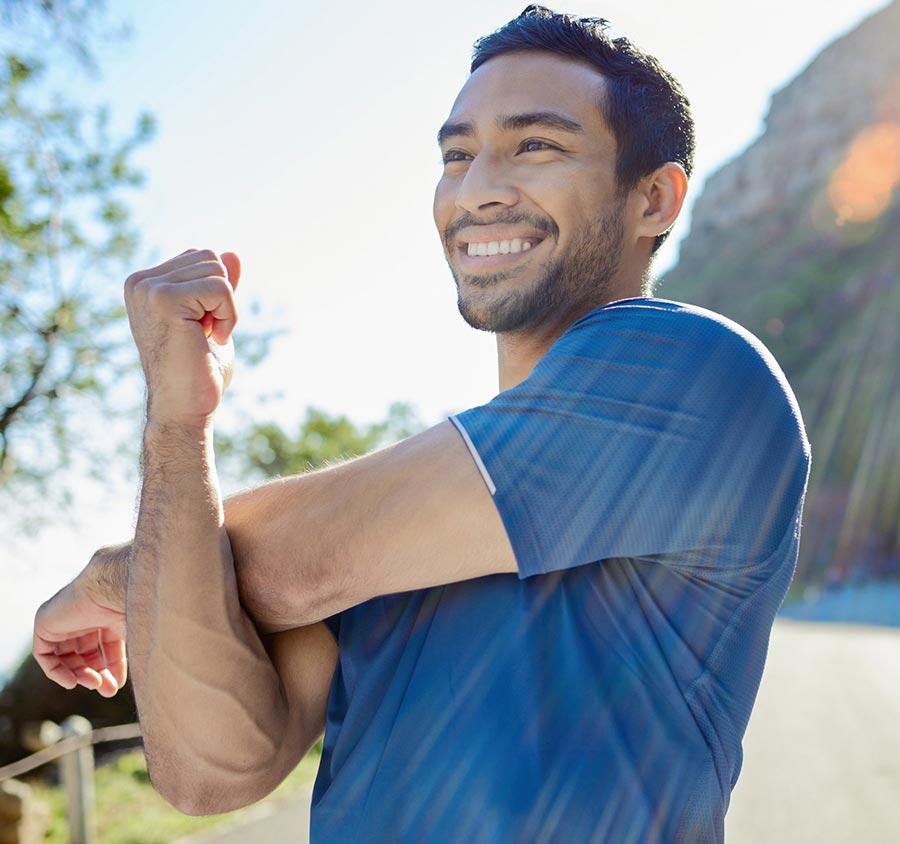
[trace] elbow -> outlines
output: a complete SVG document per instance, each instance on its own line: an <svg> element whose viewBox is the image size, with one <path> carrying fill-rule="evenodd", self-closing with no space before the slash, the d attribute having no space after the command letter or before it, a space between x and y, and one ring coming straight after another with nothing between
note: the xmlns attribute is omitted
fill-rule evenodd
<svg viewBox="0 0 900 844"><path fill-rule="evenodd" d="M239 566L237 571L239 596L242 605L259 630L266 633L276 632L319 622L350 605L342 602L346 588L340 565L335 561L318 560L305 562L286 568L266 564L261 561L253 560Z"/></svg>
<svg viewBox="0 0 900 844"><path fill-rule="evenodd" d="M169 805L182 814L196 817L220 814L233 810L229 807L220 807L217 802L204 795L196 792L192 793L177 792L162 788L154 783L157 791Z"/></svg>
<svg viewBox="0 0 900 844"><path fill-rule="evenodd" d="M166 802L183 814L191 816L207 816L227 813L244 808L267 796L277 786L277 781L272 781L270 770L248 770L237 772L215 772L197 769L191 770L187 765L171 766L151 764L148 759L148 772L154 788Z"/></svg>
<svg viewBox="0 0 900 844"><path fill-rule="evenodd" d="M239 810L254 803L256 799L246 800L235 800L233 795L226 796L218 794L184 794L172 795L162 794L165 800L174 808L182 814L196 817L217 815Z"/></svg>
<svg viewBox="0 0 900 844"><path fill-rule="evenodd" d="M259 789L253 791L247 783L240 787L204 781L190 783L180 782L173 782L163 777L151 773L151 781L155 789L167 803L184 815L195 816L207 816L227 813L241 809L254 803L266 796L270 792Z"/></svg>

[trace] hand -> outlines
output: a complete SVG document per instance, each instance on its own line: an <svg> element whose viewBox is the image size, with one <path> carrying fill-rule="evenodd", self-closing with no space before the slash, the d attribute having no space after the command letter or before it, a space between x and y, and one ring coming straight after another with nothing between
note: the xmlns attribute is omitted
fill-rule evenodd
<svg viewBox="0 0 900 844"><path fill-rule="evenodd" d="M79 576L42 605L37 612L34 626L33 655L47 677L69 690L78 685L98 691L103 697L111 697L125 684L127 676L125 606L115 606L94 581L90 564Z"/></svg>
<svg viewBox="0 0 900 844"><path fill-rule="evenodd" d="M148 387L148 423L173 423L203 428L212 417L230 380L233 368L233 345L231 337L237 318L234 295L240 276L241 265L237 254L225 252L220 257L210 250L190 250L156 267L131 274L125 284L125 300L132 332L138 348Z"/></svg>

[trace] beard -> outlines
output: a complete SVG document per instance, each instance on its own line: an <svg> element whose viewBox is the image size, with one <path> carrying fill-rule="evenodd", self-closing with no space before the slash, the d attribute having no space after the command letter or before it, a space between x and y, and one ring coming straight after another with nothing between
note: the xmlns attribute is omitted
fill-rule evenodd
<svg viewBox="0 0 900 844"><path fill-rule="evenodd" d="M522 274L523 268L490 274L466 275L449 265L458 291L458 309L465 321L475 329L498 333L528 330L548 320L572 311L586 303L608 301L612 280L618 270L624 238L624 197L611 211L592 220L579 233L567 254L546 262L539 270L538 278L528 288L511 290L503 296L491 295L496 285ZM509 213L491 221L495 223L527 223L553 236L558 236L558 227L550 220L519 214ZM450 243L454 232L471 223L467 217L455 221L445 234L445 243Z"/></svg>

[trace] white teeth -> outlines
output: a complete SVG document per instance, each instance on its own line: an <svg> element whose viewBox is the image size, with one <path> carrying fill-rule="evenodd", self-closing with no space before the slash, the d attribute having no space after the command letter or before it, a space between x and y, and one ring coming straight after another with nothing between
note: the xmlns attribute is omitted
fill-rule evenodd
<svg viewBox="0 0 900 844"><path fill-rule="evenodd" d="M528 240L524 240L520 238L509 240L475 243L471 242L467 244L467 252L468 256L493 256L499 254L517 254L532 248L532 243Z"/></svg>

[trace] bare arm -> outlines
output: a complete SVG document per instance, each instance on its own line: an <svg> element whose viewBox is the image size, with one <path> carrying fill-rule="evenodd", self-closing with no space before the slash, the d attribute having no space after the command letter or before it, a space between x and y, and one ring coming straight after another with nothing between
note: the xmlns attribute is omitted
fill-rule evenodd
<svg viewBox="0 0 900 844"><path fill-rule="evenodd" d="M130 663L153 781L169 800L189 812L223 811L253 801L273 788L323 730L328 689L337 659L337 647L320 619L374 596L516 570L513 553L487 489L459 436L447 422L393 447L328 470L275 482L233 498L223 512L213 466L211 418L228 381L215 316L226 301L222 266L211 252L176 259L130 279L129 315L148 381L148 410L141 505L134 544L128 559L123 548L97 555L84 573L39 611L35 626L35 655L47 674L64 685L82 684L112 695L125 678L122 570L126 568ZM59 612L66 601L82 610Z"/></svg>
<svg viewBox="0 0 900 844"><path fill-rule="evenodd" d="M147 422L144 435L142 492L127 581L126 612L130 627L129 660L151 778L163 795L184 812L196 813L220 812L246 805L271 791L295 765L322 731L329 664L333 671L336 650L315 650L320 671L311 678L280 678L278 661L286 651L276 646L271 657L239 600L233 560L214 465L212 419L230 379L233 354L230 335L237 317L232 294L241 270L236 256L190 251L154 269L132 275L126 283L126 305L147 382ZM322 639L321 630L308 635Z"/></svg>
<svg viewBox="0 0 900 844"><path fill-rule="evenodd" d="M225 531L212 456L212 433L148 426L144 439L144 472L140 509L128 577L126 613L130 623L129 658L149 767L155 786L180 810L194 814L233 809L254 801L270 792L290 771L317 738L324 723L324 700L289 699L277 669L252 623L239 604L230 545ZM317 711L296 711L310 706Z"/></svg>
<svg viewBox="0 0 900 844"><path fill-rule="evenodd" d="M40 609L35 626L35 654L45 671L64 686L80 683L112 695L125 678L122 570L127 569L125 596L129 633L128 653L151 778L160 792L177 807L192 814L227 811L263 797L285 776L322 732L328 688L337 658L336 644L324 625L309 626L263 640L239 602L234 565L223 516L212 451L212 419L231 374L230 335L235 318L231 289L240 273L236 256L190 251L158 267L128 278L125 300L148 385L141 501L134 542L127 560L124 547L97 556L85 574Z"/></svg>
<svg viewBox="0 0 900 844"><path fill-rule="evenodd" d="M376 596L434 586L494 574L514 574L518 567L507 534L483 479L464 442L448 421L395 445L338 466L308 474L281 479L247 491L225 502L226 524L234 551L241 599L260 629L272 631L313 623Z"/></svg>

